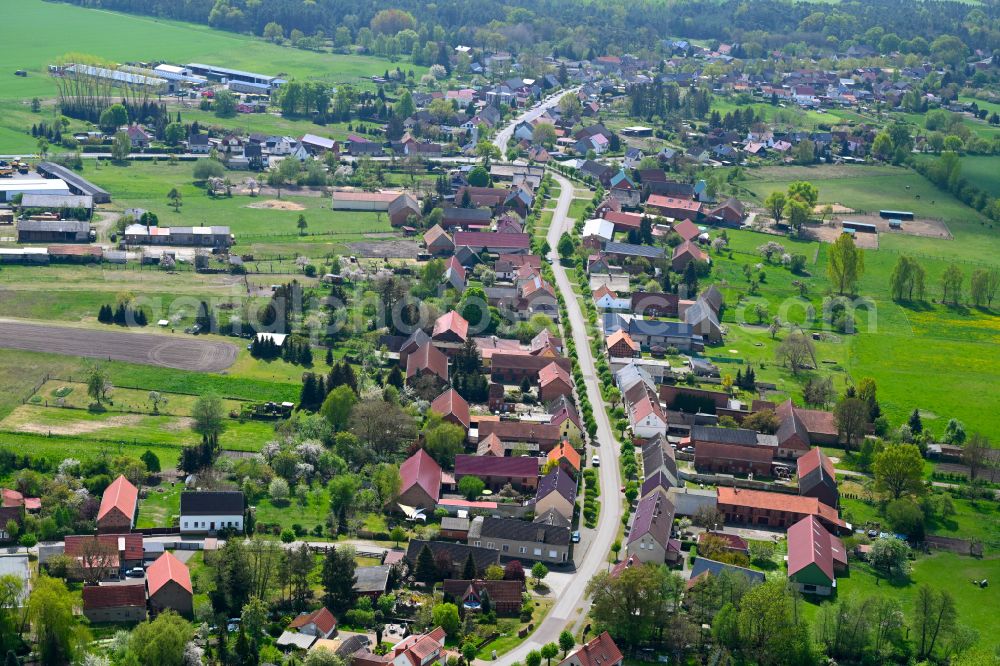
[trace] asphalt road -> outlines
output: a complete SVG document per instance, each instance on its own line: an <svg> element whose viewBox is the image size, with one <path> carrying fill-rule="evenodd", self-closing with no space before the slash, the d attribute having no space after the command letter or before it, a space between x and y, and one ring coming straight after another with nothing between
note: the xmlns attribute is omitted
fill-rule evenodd
<svg viewBox="0 0 1000 666"><path fill-rule="evenodd" d="M237 347L231 343L210 341L187 335L177 334L172 336L119 330L99 330L6 320L0 320L0 347L28 351L45 352L99 359L110 359L177 369L207 372L219 372L228 368L236 361Z"/></svg>
<svg viewBox="0 0 1000 666"><path fill-rule="evenodd" d="M544 99L538 104L532 107L513 119L510 123L497 133L493 141L494 145L498 147L504 156L506 153L507 145L517 124L524 121L530 122L542 114L544 111L557 105L560 98L565 94L575 92L580 88L575 88L558 92Z"/></svg>
<svg viewBox="0 0 1000 666"><path fill-rule="evenodd" d="M623 509L620 471L617 463L619 447L603 404L594 361L590 348L585 319L564 268L554 261L553 266L557 286L567 305L568 321L563 324L571 329L577 352L577 358L583 373L589 399L595 407L594 414L598 429L594 443L600 456L601 511L592 542L583 558L558 596L552 609L533 634L517 648L489 663L507 666L516 662L523 663L527 654L547 643L557 642L560 632L581 620L589 608L589 600L586 594L587 583L599 572L608 570L608 554L617 534ZM560 186L560 194L547 239L550 247L555 248L561 235L573 225L567 215L573 198L573 183L557 174L551 174ZM554 251L549 257L556 258Z"/></svg>

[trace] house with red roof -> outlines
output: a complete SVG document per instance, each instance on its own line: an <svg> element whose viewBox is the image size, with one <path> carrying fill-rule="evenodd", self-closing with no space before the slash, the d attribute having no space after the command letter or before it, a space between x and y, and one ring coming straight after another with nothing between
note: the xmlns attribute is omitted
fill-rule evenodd
<svg viewBox="0 0 1000 666"><path fill-rule="evenodd" d="M683 220L674 225L673 230L676 233L685 241L691 241L698 237L700 233L700 231L696 225L689 220Z"/></svg>
<svg viewBox="0 0 1000 666"><path fill-rule="evenodd" d="M603 219L613 223L615 232L626 232L634 230L638 231L641 227L643 215L636 213L609 211L603 215Z"/></svg>
<svg viewBox="0 0 1000 666"><path fill-rule="evenodd" d="M445 579L442 584L441 589L446 598L470 610L481 608L484 596L488 598L492 608L499 616L512 616L518 614L523 603L524 582L519 580Z"/></svg>
<svg viewBox="0 0 1000 666"><path fill-rule="evenodd" d="M140 582L135 584L93 585L83 587L81 591L83 615L92 623L104 623L108 622L123 623L137 623L147 619L146 586Z"/></svg>
<svg viewBox="0 0 1000 666"><path fill-rule="evenodd" d="M605 631L573 652L560 662L558 666L623 666L623 655L609 634Z"/></svg>
<svg viewBox="0 0 1000 666"><path fill-rule="evenodd" d="M469 322L457 312L453 310L441 316L435 321L431 337L436 342L456 343L459 344L464 343L468 336Z"/></svg>
<svg viewBox="0 0 1000 666"><path fill-rule="evenodd" d="M571 396L573 391L573 383L568 371L555 362L551 362L539 371L538 375L539 389L538 394L541 401L547 403L552 401L562 396Z"/></svg>
<svg viewBox="0 0 1000 666"><path fill-rule="evenodd" d="M133 528L137 509L138 489L121 474L104 491L97 517L98 531L103 533L114 532L128 532Z"/></svg>
<svg viewBox="0 0 1000 666"><path fill-rule="evenodd" d="M41 502L39 498L27 498L21 493L14 489L0 489L0 525L0 529L3 529L8 521L12 520L21 525L25 512L38 512L41 508Z"/></svg>
<svg viewBox="0 0 1000 666"><path fill-rule="evenodd" d="M193 589L188 567L170 552L166 552L146 569L146 585L150 609L155 613L167 610L173 610L182 615L190 617L193 612Z"/></svg>
<svg viewBox="0 0 1000 666"><path fill-rule="evenodd" d="M692 261L703 262L707 261L708 257L700 247L689 241L684 241L674 249L671 261L671 267L675 272L682 273Z"/></svg>
<svg viewBox="0 0 1000 666"><path fill-rule="evenodd" d="M406 367L406 380L408 384L413 382L424 376L434 377L440 384L447 384L449 378L448 361L446 356L429 342L425 342L419 346L411 353L407 354Z"/></svg>
<svg viewBox="0 0 1000 666"><path fill-rule="evenodd" d="M458 392L453 389L448 389L434 400L430 406L431 411L441 415L443 419L461 427L468 431L471 423L469 404Z"/></svg>
<svg viewBox="0 0 1000 666"><path fill-rule="evenodd" d="M852 528L839 517L838 511L815 498L789 494L720 486L717 490L717 507L724 515L727 522L786 528L808 516L815 516L828 529L838 533L848 533Z"/></svg>
<svg viewBox="0 0 1000 666"><path fill-rule="evenodd" d="M139 533L121 534L75 535L67 535L64 539L64 553L73 563L68 572L69 578L73 580L103 580L117 577L122 570L142 565L144 557L144 546L143 535Z"/></svg>
<svg viewBox="0 0 1000 666"><path fill-rule="evenodd" d="M337 621L333 614L325 607L322 607L312 612L299 614L289 625L289 629L295 629L299 633L317 637L321 639L329 638L335 633L337 626Z"/></svg>
<svg viewBox="0 0 1000 666"><path fill-rule="evenodd" d="M575 476L578 474L581 468L581 457L579 452L565 439L564 439L547 454L547 461L555 462L563 469Z"/></svg>
<svg viewBox="0 0 1000 666"><path fill-rule="evenodd" d="M839 503L839 493L833 464L829 457L824 454L820 448L814 448L798 458L796 462L799 492L803 496L816 498L821 502L832 507L837 507Z"/></svg>
<svg viewBox="0 0 1000 666"><path fill-rule="evenodd" d="M618 329L606 337L606 342L609 358L632 358L640 355L640 346L629 335L625 329Z"/></svg>
<svg viewBox="0 0 1000 666"><path fill-rule="evenodd" d="M424 234L423 239L427 252L432 255L437 256L444 256L449 255L454 252L455 246L451 238L443 228L438 224L436 224Z"/></svg>
<svg viewBox="0 0 1000 666"><path fill-rule="evenodd" d="M533 491L537 488L539 471L539 459L532 457L504 457L482 456L458 454L455 461L455 479L457 483L466 476L475 476L483 481L488 489L498 492L508 483L515 489L521 492Z"/></svg>
<svg viewBox="0 0 1000 666"><path fill-rule="evenodd" d="M702 213L703 203L686 199L667 196L656 194L651 194L644 204L656 214L677 219L692 220L697 220Z"/></svg>
<svg viewBox="0 0 1000 666"><path fill-rule="evenodd" d="M812 446L827 445L836 445L840 438L834 415L830 412L797 408L790 399L776 406L775 413L781 423L776 434L779 444L778 456L785 458L797 458L809 451Z"/></svg>
<svg viewBox="0 0 1000 666"><path fill-rule="evenodd" d="M787 529L787 548L788 578L800 592L825 596L831 595L836 587L836 575L848 569L847 553L843 543L838 537L830 534L816 516L810 514Z"/></svg>
<svg viewBox="0 0 1000 666"><path fill-rule="evenodd" d="M628 401L628 418L634 436L646 439L660 435L665 434L668 426L666 416L656 396L652 391L646 390L640 394L636 400Z"/></svg>
<svg viewBox="0 0 1000 666"><path fill-rule="evenodd" d="M494 433L502 442L522 443L537 446L540 452L546 453L560 443L562 436L559 426L544 422L503 420L480 421L478 431L480 440Z"/></svg>
<svg viewBox="0 0 1000 666"><path fill-rule="evenodd" d="M442 480L442 470L440 466L425 450L421 448L409 458L400 465L399 472L401 481L400 492L397 498L399 504L423 509L427 511L433 511L440 496L440 491Z"/></svg>

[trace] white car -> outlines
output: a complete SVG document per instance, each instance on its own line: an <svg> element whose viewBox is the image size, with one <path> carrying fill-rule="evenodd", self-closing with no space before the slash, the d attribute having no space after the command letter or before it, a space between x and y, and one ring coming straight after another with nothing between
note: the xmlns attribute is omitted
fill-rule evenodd
<svg viewBox="0 0 1000 666"><path fill-rule="evenodd" d="M591 463L593 467L599 467L600 465L600 459L599 455L593 455Z"/></svg>

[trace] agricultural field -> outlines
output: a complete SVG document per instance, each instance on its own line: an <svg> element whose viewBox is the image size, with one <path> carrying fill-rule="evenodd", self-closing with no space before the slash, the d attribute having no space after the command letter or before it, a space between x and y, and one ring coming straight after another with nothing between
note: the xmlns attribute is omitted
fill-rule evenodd
<svg viewBox="0 0 1000 666"><path fill-rule="evenodd" d="M51 107L43 107L41 114L32 114L28 103L34 96L45 100L55 97L55 85L47 73L47 66L68 52L88 54L119 63L162 60L174 63L203 62L299 79L320 80L335 84L351 83L363 87L365 78L396 68L413 69L418 79L427 68L415 67L404 61L393 62L376 57L315 52L275 45L262 39L214 30L206 26L92 9L41 0L24 0L5 21L8 36L7 45L0 57L0 69L6 77L0 87L0 140L5 152L34 151L37 144L27 131L34 122L51 121ZM264 115L259 129L254 120L234 119L232 127L240 127L242 122L252 125L253 131L270 131ZM297 123L294 130L324 133L324 128L310 123ZM16 69L27 70L28 76L23 78L10 75ZM46 26L45 39L36 38L39 25Z"/></svg>
<svg viewBox="0 0 1000 666"><path fill-rule="evenodd" d="M996 156L969 156L961 157L961 175L971 183L994 197L1000 197L1000 157Z"/></svg>

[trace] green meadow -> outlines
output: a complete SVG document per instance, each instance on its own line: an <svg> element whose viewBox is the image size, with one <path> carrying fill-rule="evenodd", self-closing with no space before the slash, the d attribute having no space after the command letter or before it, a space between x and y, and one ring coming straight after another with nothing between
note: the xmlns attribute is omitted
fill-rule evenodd
<svg viewBox="0 0 1000 666"><path fill-rule="evenodd" d="M876 379L884 412L896 426L916 407L929 416L928 426L939 435L950 417L959 418L969 431L979 431L1000 442L1000 414L991 408L1000 374L1000 310L995 302L993 310L939 304L941 274L953 262L965 272L964 288L967 296L970 271L1000 265L1000 233L977 213L910 170L892 167L852 166L770 168L748 171L748 178L739 184L759 203L772 191L786 189L791 180L809 180L818 186L820 203L836 203L864 212L887 208L912 210L920 217L942 219L955 239L951 240L888 233L879 235L880 250L865 251L866 270L858 294L872 301L874 314L859 310L860 332L841 337L842 345L826 352L818 349L818 357L829 357L836 381L855 381L868 375ZM927 303L902 304L891 301L888 280L901 253L917 257L927 272ZM810 301L816 307L828 293L825 244L807 244L777 238L791 252L808 255ZM767 284L760 287L773 314L778 301L786 304L802 299L792 290L787 270L767 268ZM732 249L750 250L768 239L762 234L730 233ZM746 280L723 260L716 260L714 275L722 275L744 293ZM761 354L766 355L770 346L765 339ZM841 363L847 374L839 374L836 364Z"/></svg>
<svg viewBox="0 0 1000 666"><path fill-rule="evenodd" d="M364 86L366 78L400 66L406 71L413 69L418 79L427 70L404 61L393 62L382 58L309 51L276 45L259 38L214 30L206 26L114 12L40 0L18 0L16 11L9 11L4 19L5 46L0 55L0 153L34 152L37 143L28 131L33 123L53 121L53 107L47 103L38 114L30 112L29 102L34 96L46 101L56 96L56 86L47 72L48 65L70 52L96 56L116 63L165 61L177 64L199 62L299 79L320 80L335 85L349 83ZM267 114L224 120L193 110L190 120L213 120L215 124L236 128L246 125L262 132L277 131L329 133L327 128L301 121L285 121ZM14 77L13 72L19 69L27 71L28 77ZM82 128L83 124L74 122L70 129Z"/></svg>

